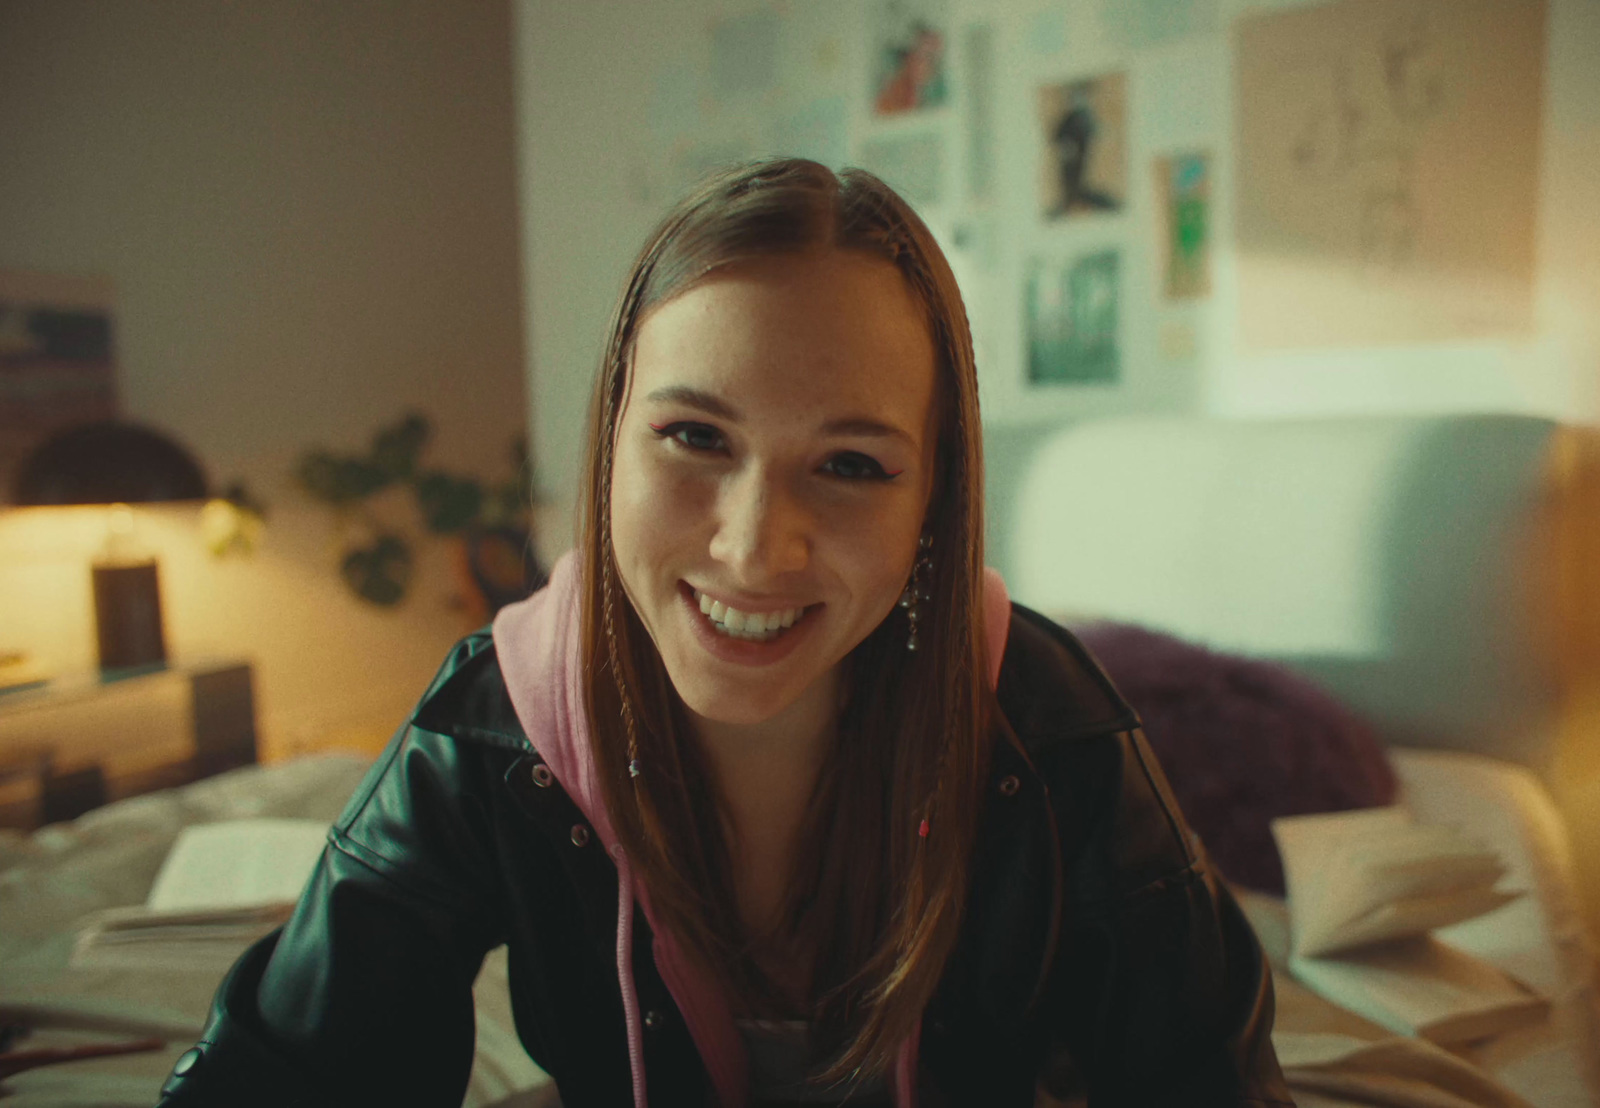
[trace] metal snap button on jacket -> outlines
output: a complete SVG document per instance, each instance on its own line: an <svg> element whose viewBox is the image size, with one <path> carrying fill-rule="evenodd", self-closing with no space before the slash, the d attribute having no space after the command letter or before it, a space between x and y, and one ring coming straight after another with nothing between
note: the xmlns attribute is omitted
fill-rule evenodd
<svg viewBox="0 0 1600 1108"><path fill-rule="evenodd" d="M583 847L589 841L590 833L587 827L582 824L575 824L571 830L571 841L575 847Z"/></svg>
<svg viewBox="0 0 1600 1108"><path fill-rule="evenodd" d="M643 1018L644 1025L647 1029L654 1030L661 1026L665 1019L659 1011L653 1009L646 1012Z"/></svg>
<svg viewBox="0 0 1600 1108"><path fill-rule="evenodd" d="M532 779L537 786L543 788L549 788L554 782L553 773L545 763L536 763L531 770Z"/></svg>
<svg viewBox="0 0 1600 1108"><path fill-rule="evenodd" d="M171 1096L183 1087L185 1077L194 1071L204 1057L204 1051L198 1046L187 1051L178 1058L160 1092L163 1097Z"/></svg>
<svg viewBox="0 0 1600 1108"><path fill-rule="evenodd" d="M1020 779L1015 775L1008 775L1001 778L999 785L999 790L1002 795L1009 797L1015 795L1020 789Z"/></svg>

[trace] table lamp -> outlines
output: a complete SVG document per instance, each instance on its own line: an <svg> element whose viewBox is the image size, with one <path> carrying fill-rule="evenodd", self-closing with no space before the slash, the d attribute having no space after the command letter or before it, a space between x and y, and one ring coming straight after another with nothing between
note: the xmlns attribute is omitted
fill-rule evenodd
<svg viewBox="0 0 1600 1108"><path fill-rule="evenodd" d="M17 506L105 505L122 508L113 512L107 546L91 566L99 661L102 671L158 667L166 663L157 559L129 548L131 517L128 505L205 499L206 481L198 463L186 450L159 432L135 424L111 421L75 426L48 439L25 460L18 472L12 502Z"/></svg>

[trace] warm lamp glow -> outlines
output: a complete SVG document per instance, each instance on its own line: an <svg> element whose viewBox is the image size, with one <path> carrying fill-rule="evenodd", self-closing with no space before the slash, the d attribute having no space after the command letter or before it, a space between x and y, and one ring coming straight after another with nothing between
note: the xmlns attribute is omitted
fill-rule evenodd
<svg viewBox="0 0 1600 1108"><path fill-rule="evenodd" d="M201 535L207 548L214 556L221 557L233 553L251 553L259 543L264 525L261 515L229 500L217 498L207 502L201 512L200 519Z"/></svg>
<svg viewBox="0 0 1600 1108"><path fill-rule="evenodd" d="M160 602L159 571L154 557L139 550L135 519L129 504L203 499L207 484L198 464L189 453L171 439L151 429L115 420L70 428L50 438L25 459L18 472L13 498L17 505L43 507L98 504L111 504L104 545L91 570L99 660L102 670L165 665L166 649Z"/></svg>

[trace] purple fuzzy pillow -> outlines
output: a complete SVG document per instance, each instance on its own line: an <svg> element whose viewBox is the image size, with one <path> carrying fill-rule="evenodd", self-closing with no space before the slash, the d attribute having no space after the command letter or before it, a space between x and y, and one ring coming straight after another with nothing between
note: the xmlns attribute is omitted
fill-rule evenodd
<svg viewBox="0 0 1600 1108"><path fill-rule="evenodd" d="M1269 828L1272 818L1391 804L1397 790L1393 771L1371 728L1316 685L1281 666L1215 651L1140 627L1107 622L1082 627L1076 631L1144 722L1146 735L1192 828L1198 832L1221 873L1239 885L1281 895L1285 886L1281 865Z"/></svg>

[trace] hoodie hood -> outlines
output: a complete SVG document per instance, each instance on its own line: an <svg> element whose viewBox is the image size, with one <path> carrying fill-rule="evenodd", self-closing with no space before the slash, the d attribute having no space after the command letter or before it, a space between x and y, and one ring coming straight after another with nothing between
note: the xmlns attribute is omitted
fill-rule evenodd
<svg viewBox="0 0 1600 1108"><path fill-rule="evenodd" d="M748 1097L748 1056L722 988L706 976L695 972L671 934L658 925L642 881L637 880L605 806L592 751L582 683L580 582L576 555L570 551L557 562L546 586L525 600L502 609L493 622L493 637L507 691L528 739L587 820L618 869L617 971L625 1015L635 1108L648 1108L642 1028L631 960L635 903L652 928L654 958L664 983L679 1008L706 1068L721 1108L745 1108ZM998 572L986 569L983 600L990 686L996 685L1010 618L1010 603ZM901 1046L892 1075L897 1106L914 1108L918 1044L915 1035Z"/></svg>

